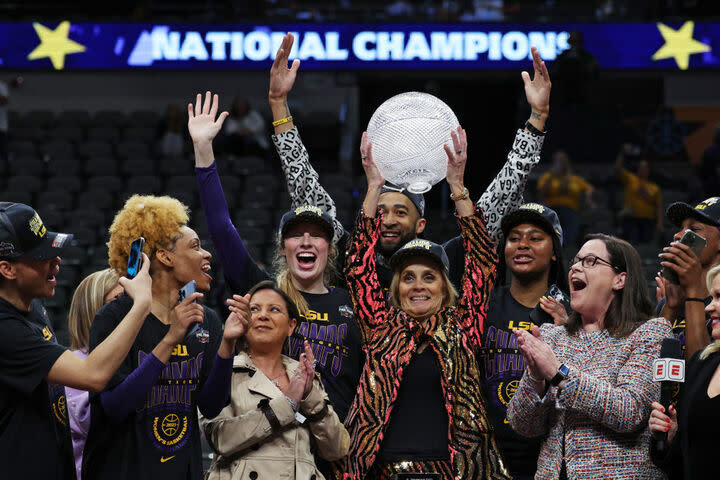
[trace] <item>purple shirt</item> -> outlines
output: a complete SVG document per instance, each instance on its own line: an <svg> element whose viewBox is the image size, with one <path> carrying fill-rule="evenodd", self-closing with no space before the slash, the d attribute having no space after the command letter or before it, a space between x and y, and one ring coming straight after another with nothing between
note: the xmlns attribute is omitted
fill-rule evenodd
<svg viewBox="0 0 720 480"><path fill-rule="evenodd" d="M75 461L77 480L81 480L81 472L84 448L90 423L90 409L88 391L80 390L65 386L67 406L71 432L71 436ZM73 350L72 352L82 359L87 358L88 354L87 348L80 350Z"/></svg>

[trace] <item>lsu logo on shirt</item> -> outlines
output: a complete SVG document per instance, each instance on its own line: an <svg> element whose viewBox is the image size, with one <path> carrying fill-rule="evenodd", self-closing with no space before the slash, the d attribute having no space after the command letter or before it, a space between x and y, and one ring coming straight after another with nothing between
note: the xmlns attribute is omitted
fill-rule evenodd
<svg viewBox="0 0 720 480"><path fill-rule="evenodd" d="M42 331L43 336L46 341L50 341L53 337L53 334L49 327L50 326L45 326Z"/></svg>

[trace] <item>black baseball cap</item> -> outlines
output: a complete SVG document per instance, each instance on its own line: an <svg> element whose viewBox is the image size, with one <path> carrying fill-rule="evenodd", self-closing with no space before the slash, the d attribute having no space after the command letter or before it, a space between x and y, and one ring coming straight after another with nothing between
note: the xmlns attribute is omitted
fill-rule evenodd
<svg viewBox="0 0 720 480"><path fill-rule="evenodd" d="M716 227L720 227L720 197L711 197L696 205L692 206L683 202L676 202L670 205L666 212L666 216L675 226L680 227L683 221L688 218L692 218L698 220L703 223L711 225Z"/></svg>
<svg viewBox="0 0 720 480"><path fill-rule="evenodd" d="M404 259L411 256L426 256L431 258L443 267L446 274L449 272L449 260L444 248L439 244L423 239L413 239L396 251L390 258L390 265L394 270L399 267Z"/></svg>
<svg viewBox="0 0 720 480"><path fill-rule="evenodd" d="M380 195L387 192L395 192L400 193L404 195L409 198L419 212L420 217L424 217L425 203L425 199L423 194L413 193L404 188L395 185L389 182L386 182L381 189Z"/></svg>
<svg viewBox="0 0 720 480"><path fill-rule="evenodd" d="M332 241L334 236L334 227L333 218L319 207L310 205L303 205L289 211L284 214L281 219L278 233L281 239L284 238L287 231L291 226L301 223L314 223L320 226L327 234L330 241Z"/></svg>
<svg viewBox="0 0 720 480"><path fill-rule="evenodd" d="M74 235L47 231L38 213L31 207L25 204L8 202L0 202L0 259L26 258L31 259L46 260L59 256L63 248L69 245Z"/></svg>
<svg viewBox="0 0 720 480"><path fill-rule="evenodd" d="M516 210L504 216L501 222L501 231L506 238L510 229L520 224L529 223L539 226L558 239L561 247L563 240L563 233L559 218L556 212L552 209L546 206L536 203L527 203L522 205Z"/></svg>

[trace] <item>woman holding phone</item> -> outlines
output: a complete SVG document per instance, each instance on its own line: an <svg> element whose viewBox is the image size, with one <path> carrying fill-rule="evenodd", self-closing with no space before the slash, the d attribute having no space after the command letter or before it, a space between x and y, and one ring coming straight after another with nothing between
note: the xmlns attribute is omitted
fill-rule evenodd
<svg viewBox="0 0 720 480"><path fill-rule="evenodd" d="M362 364L361 335L353 316L352 304L347 290L332 286L338 247L334 241L333 218L316 206L305 205L289 210L281 219L275 244L274 276L280 289L290 297L298 309L300 318L289 342L288 356L299 360L304 340L309 341L318 360L316 369L340 418L344 420L355 394ZM201 201L208 225L210 236L232 291L238 293L246 292L259 281L273 279L250 255L243 241L231 220L214 157L212 142L227 116L227 112L218 113L219 98L207 91L204 100L198 93L195 105L188 105L188 127L195 147L195 163Z"/></svg>
<svg viewBox="0 0 720 480"><path fill-rule="evenodd" d="M228 400L232 361L236 340L244 334L248 316L247 300L237 296L227 302L239 312L229 317L223 330L216 313L197 302L210 287L210 254L201 247L199 237L188 225L188 208L174 198L133 195L117 214L110 229L109 263L116 271L125 273L131 243L138 237L146 238L144 250L150 263L151 276L153 280L151 309L127 357L103 392L91 399L92 415L83 468L83 479L137 479L178 478L199 479L203 476L197 413L198 407L208 419L218 414ZM121 297L102 308L90 328L90 350L104 339L129 308L128 298ZM196 281L198 291L178 303L179 290L190 281ZM186 336L186 331L195 323L202 323L208 337Z"/></svg>

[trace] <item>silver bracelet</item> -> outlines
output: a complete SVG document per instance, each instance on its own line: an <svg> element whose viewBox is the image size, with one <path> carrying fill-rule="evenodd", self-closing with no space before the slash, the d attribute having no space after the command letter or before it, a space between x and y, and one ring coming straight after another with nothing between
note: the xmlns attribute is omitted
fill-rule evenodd
<svg viewBox="0 0 720 480"><path fill-rule="evenodd" d="M291 407L294 412L297 412L298 408L298 406L297 402L296 402L288 396L286 395L284 395L284 396L289 403Z"/></svg>

